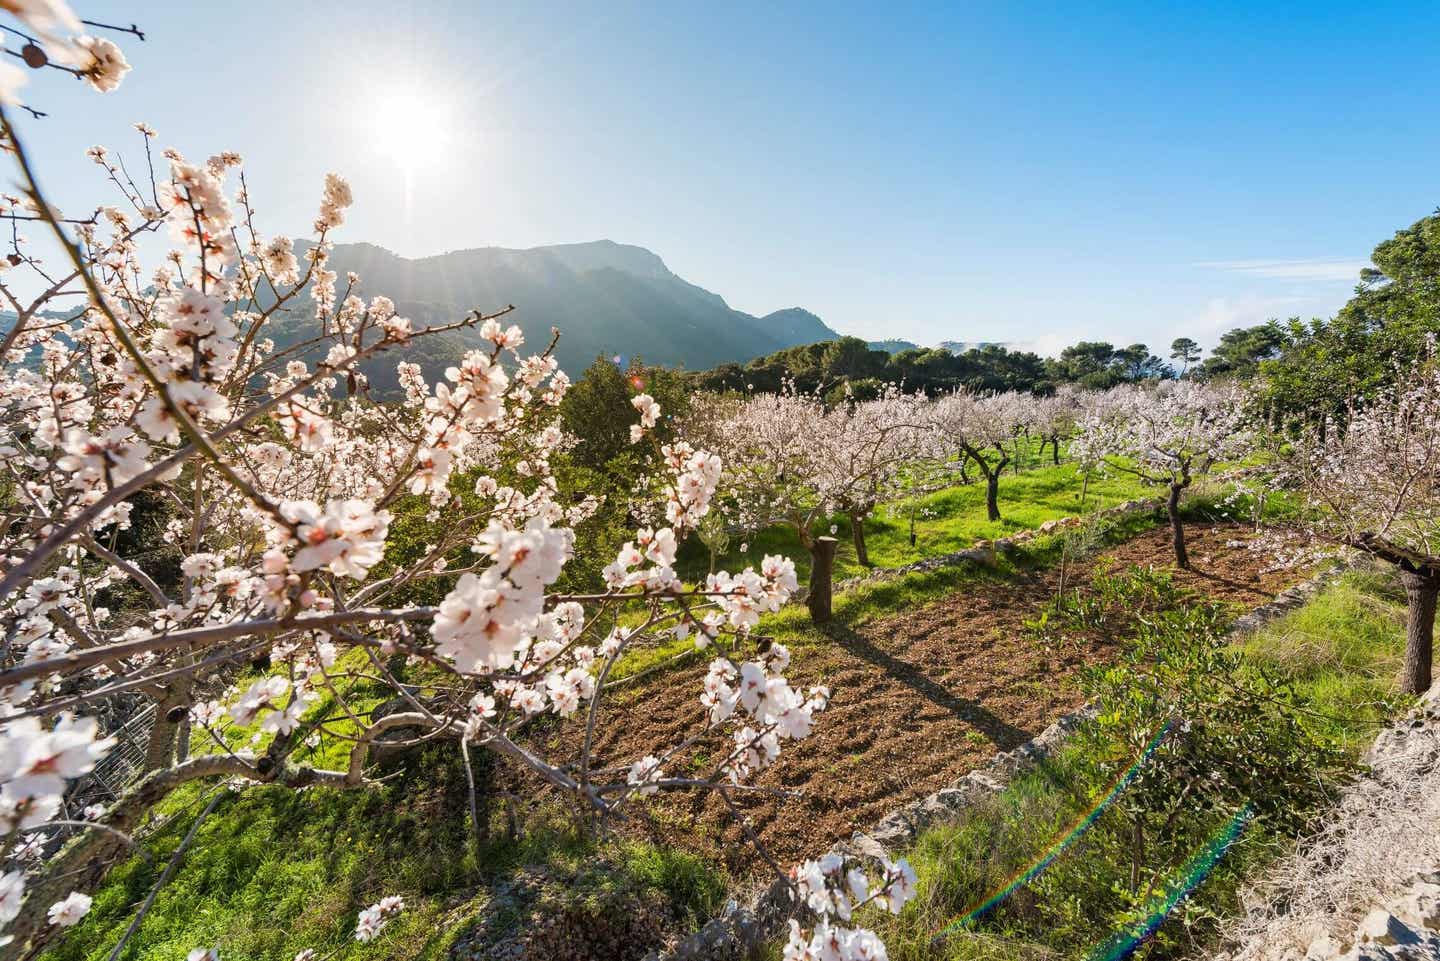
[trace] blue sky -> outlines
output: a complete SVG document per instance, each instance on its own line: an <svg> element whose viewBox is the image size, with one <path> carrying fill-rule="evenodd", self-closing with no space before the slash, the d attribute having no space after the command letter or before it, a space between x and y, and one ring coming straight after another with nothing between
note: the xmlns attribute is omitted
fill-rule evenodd
<svg viewBox="0 0 1440 961"><path fill-rule="evenodd" d="M82 149L98 141L136 158L131 120L145 120L190 157L239 150L265 228L303 235L327 169L349 177L358 200L337 240L376 242L411 257L482 245L523 246L606 238L650 247L678 274L755 313L801 304L843 332L870 337L1013 341L1048 350L1080 338L1163 345L1183 333L1209 344L1228 327L1292 315L1327 315L1343 303L1374 244L1440 206L1439 4L961 4L925 5L429 3L74 3L87 19L140 21L150 40L118 37L135 69L118 92L98 97L57 75L34 80L29 99L52 116L21 128L46 163L48 191L72 211L103 196Z"/></svg>

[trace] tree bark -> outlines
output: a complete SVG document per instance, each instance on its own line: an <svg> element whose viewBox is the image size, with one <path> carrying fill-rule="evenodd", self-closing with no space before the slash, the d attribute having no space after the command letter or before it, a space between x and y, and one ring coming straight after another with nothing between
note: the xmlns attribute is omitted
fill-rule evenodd
<svg viewBox="0 0 1440 961"><path fill-rule="evenodd" d="M1002 519L998 507L998 486L999 474L998 470L994 472L987 472L986 504L988 520L993 522Z"/></svg>
<svg viewBox="0 0 1440 961"><path fill-rule="evenodd" d="M169 767L175 761L177 736L181 719L171 719L170 714L178 709L187 708L191 683L181 683L167 691L166 696L157 703L154 717L151 724L144 762L144 771L147 772Z"/></svg>
<svg viewBox="0 0 1440 961"><path fill-rule="evenodd" d="M177 763L182 763L189 759L189 752L191 732L191 724L188 710L186 715L181 721L177 732L176 741L175 759Z"/></svg>
<svg viewBox="0 0 1440 961"><path fill-rule="evenodd" d="M1059 466L1060 462L1058 451L1058 435L1050 438L1052 450L1052 461L1055 466Z"/></svg>
<svg viewBox="0 0 1440 961"><path fill-rule="evenodd" d="M1432 682L1433 637L1437 598L1440 593L1440 575L1433 572L1415 572L1402 569L1401 578L1408 596L1407 643L1401 678L1402 693L1420 694L1428 690Z"/></svg>
<svg viewBox="0 0 1440 961"><path fill-rule="evenodd" d="M832 618L833 565L837 544L836 538L826 536L816 538L810 548L812 560L809 584L809 593L806 601L813 623L824 624Z"/></svg>
<svg viewBox="0 0 1440 961"><path fill-rule="evenodd" d="M1180 497L1184 489L1190 483L1187 477L1184 482L1178 483L1174 482L1170 483L1170 492L1167 501L1167 513L1172 530L1172 538L1177 567L1183 569L1189 569L1188 555L1185 544L1183 527L1179 510Z"/></svg>
<svg viewBox="0 0 1440 961"><path fill-rule="evenodd" d="M852 535L859 565L867 567L871 566L865 539L864 524L865 514L853 512L848 515L851 521Z"/></svg>

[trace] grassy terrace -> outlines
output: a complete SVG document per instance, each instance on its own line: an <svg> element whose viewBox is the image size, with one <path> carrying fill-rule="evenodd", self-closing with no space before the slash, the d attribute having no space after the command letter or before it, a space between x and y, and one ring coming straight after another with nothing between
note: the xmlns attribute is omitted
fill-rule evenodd
<svg viewBox="0 0 1440 961"><path fill-rule="evenodd" d="M1045 466L1003 476L999 492L1000 522L986 520L984 482L949 488L914 499L886 505L865 521L866 542L871 562L878 567L896 567L970 547L978 540L993 539L1040 526L1046 521L1082 513L1082 478L1074 463ZM739 538L734 539L730 551L717 559L717 568L733 570L755 563L767 553L792 557L803 582L808 575L809 557L793 528L774 526L748 539L748 551L741 554ZM1123 474L1109 477L1092 477L1085 494L1083 509L1086 513L1158 492ZM848 517L837 515L824 526L834 523L841 546L836 556L835 577L840 580L867 572L856 560ZM708 558L698 544L691 543L681 557L683 575L692 576L705 574ZM911 508L915 513L916 544L912 548L909 538Z"/></svg>
<svg viewBox="0 0 1440 961"><path fill-rule="evenodd" d="M1082 480L1074 464L1064 463L1006 476L1001 483L1001 521L991 523L986 517L983 483L953 487L909 501L886 505L866 521L867 548L875 568L893 568L972 547L979 541L998 538L1081 512ZM1016 561L1001 558L992 570L961 566L868 584L836 594L835 618L851 624L931 600L983 578L1011 574ZM802 586L809 575L809 556L792 528L774 526L749 539L743 554L738 547L717 559L717 569L737 570L756 563L767 554L782 554L794 560ZM1087 514L1156 493L1129 476L1091 477L1082 507ZM673 640L629 653L612 671L611 679L619 680L651 668L695 647L691 641ZM762 622L762 630L793 646L818 638L803 607L794 605ZM857 563L847 517L831 517L841 541L834 564L836 580L860 576L872 570ZM704 576L708 559L700 545L687 540L677 565L682 575L695 580ZM1029 546L1019 563L1044 566L1058 556L1059 541L1041 538ZM1200 484L1186 509L1193 515L1209 514L1213 507ZM1112 526L1112 533L1119 537L1154 524L1148 516ZM915 508L916 547L909 544L909 516Z"/></svg>

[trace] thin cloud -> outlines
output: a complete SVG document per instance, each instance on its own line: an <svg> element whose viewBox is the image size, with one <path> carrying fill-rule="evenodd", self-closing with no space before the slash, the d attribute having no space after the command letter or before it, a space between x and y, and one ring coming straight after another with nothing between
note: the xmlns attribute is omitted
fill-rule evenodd
<svg viewBox="0 0 1440 961"><path fill-rule="evenodd" d="M1316 258L1292 260L1243 260L1204 262L1193 264L1197 267L1272 279L1320 281L1342 281L1357 282L1361 270L1370 266L1369 261L1345 258Z"/></svg>
<svg viewBox="0 0 1440 961"><path fill-rule="evenodd" d="M1303 313L1303 305L1318 306L1311 299L1297 296L1273 297L1243 295L1234 297L1219 297L1208 300L1203 308L1189 318L1189 327L1208 335L1217 335L1236 327L1248 327L1262 324L1273 318L1282 318Z"/></svg>

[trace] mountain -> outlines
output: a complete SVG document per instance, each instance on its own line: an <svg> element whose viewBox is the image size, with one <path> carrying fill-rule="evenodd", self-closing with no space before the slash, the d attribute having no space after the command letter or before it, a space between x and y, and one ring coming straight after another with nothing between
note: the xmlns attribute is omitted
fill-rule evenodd
<svg viewBox="0 0 1440 961"><path fill-rule="evenodd" d="M893 354L912 349L919 349L919 345L907 340L895 338L868 342L867 346L873 350L880 350Z"/></svg>
<svg viewBox="0 0 1440 961"><path fill-rule="evenodd" d="M989 346L995 346L1010 349L1013 345L1008 342L974 342L952 341L942 341L937 346L956 354L962 354L973 349L982 349Z"/></svg>
<svg viewBox="0 0 1440 961"><path fill-rule="evenodd" d="M335 245L328 265L339 274L342 291L348 270L361 275L361 295L386 294L417 327L455 321L474 308L489 312L513 303L517 309L505 319L523 328L528 349L538 351L547 343L553 326L562 332L555 353L563 368L575 378L598 356L641 357L645 362L698 370L731 361L741 362L790 346L839 337L814 314L797 307L757 317L730 307L722 297L674 275L659 256L644 248L604 241L520 249L484 247L417 259L405 258L376 245L362 243ZM433 379L457 344L474 345L478 339L472 330L442 344L416 345L421 357L411 356ZM390 387L396 353L368 369L377 389Z"/></svg>

